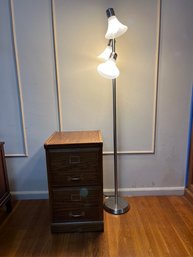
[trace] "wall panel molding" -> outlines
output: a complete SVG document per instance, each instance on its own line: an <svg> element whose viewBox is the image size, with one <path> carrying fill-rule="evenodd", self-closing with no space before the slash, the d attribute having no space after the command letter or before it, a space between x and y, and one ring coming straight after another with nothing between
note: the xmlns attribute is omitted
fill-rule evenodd
<svg viewBox="0 0 193 257"><path fill-rule="evenodd" d="M55 10L55 1L53 0L51 0L51 11L52 23L53 41L54 58L55 72L56 87L57 97L57 101L58 115L58 119L59 131L62 131L62 111L61 104L60 81L59 71L58 56L57 39L56 21L55 16L56 11Z"/></svg>
<svg viewBox="0 0 193 257"><path fill-rule="evenodd" d="M11 25L12 41L14 57L15 67L16 73L16 77L18 89L19 97L19 105L21 116L21 121L22 133L23 139L24 153L18 153L10 154L6 154L6 157L27 157L28 155L27 139L25 125L24 109L23 98L21 80L20 73L20 69L18 53L17 42L15 25L14 8L14 1L12 0L10 0L9 5L10 3L10 17Z"/></svg>
<svg viewBox="0 0 193 257"><path fill-rule="evenodd" d="M158 90L159 68L159 61L160 47L161 25L161 12L162 0L157 0L157 12L156 37L155 59L154 74L154 90L153 109L152 138L152 142L151 149L143 150L139 150L131 151L133 150L123 151L118 151L119 156L120 155L131 154L153 154L155 153L156 141L156 134L157 112ZM54 53L55 62L56 84L57 93L58 109L58 117L59 129L61 132L62 128L62 114L61 105L62 107L61 99L59 75L58 53L57 44L56 21L56 14L54 0L51 0L52 18L53 39ZM103 154L106 155L112 155L114 151L104 151Z"/></svg>
<svg viewBox="0 0 193 257"><path fill-rule="evenodd" d="M160 48L161 30L161 16L162 4L162 0L158 0L157 3L157 26L156 43L157 41L156 49L155 68L154 87L154 109L153 118L154 116L153 125L153 130L152 139L153 137L152 146L152 153L155 153L156 141L156 134L157 116L157 112L158 96L158 92L159 74L159 68L160 52Z"/></svg>
<svg viewBox="0 0 193 257"><path fill-rule="evenodd" d="M157 112L158 92L158 88L159 72L159 68L160 48L161 28L161 16L162 0L157 0L157 15L156 34L156 46L155 53L154 80L154 89L153 110L152 137L152 144L151 149L146 150L128 151L118 151L119 156L120 155L131 154L153 154L155 153L156 143L156 132L157 116ZM106 151L102 154L107 155L112 155L113 153L113 151Z"/></svg>

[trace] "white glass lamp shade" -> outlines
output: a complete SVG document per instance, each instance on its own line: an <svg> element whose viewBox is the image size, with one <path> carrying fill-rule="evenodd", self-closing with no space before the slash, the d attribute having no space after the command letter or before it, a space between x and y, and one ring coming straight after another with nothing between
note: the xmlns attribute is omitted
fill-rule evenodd
<svg viewBox="0 0 193 257"><path fill-rule="evenodd" d="M127 31L128 27L124 25L116 18L113 8L109 8L108 10L107 8L106 14L107 12L108 22L108 26L107 31L105 37L107 39L113 39L118 37L125 33Z"/></svg>
<svg viewBox="0 0 193 257"><path fill-rule="evenodd" d="M118 77L120 73L118 68L117 68L115 60L116 60L117 55L118 54L114 53L113 54L110 58L109 60L108 60L104 63L98 65L97 70L100 75L105 78L110 79L114 79Z"/></svg>
<svg viewBox="0 0 193 257"><path fill-rule="evenodd" d="M110 39L107 46L104 50L104 51L97 57L106 61L110 58L111 53L113 52L112 47L112 39Z"/></svg>
<svg viewBox="0 0 193 257"><path fill-rule="evenodd" d="M110 46L108 45L105 49L105 50L97 57L106 61L108 60L112 52L112 46Z"/></svg>

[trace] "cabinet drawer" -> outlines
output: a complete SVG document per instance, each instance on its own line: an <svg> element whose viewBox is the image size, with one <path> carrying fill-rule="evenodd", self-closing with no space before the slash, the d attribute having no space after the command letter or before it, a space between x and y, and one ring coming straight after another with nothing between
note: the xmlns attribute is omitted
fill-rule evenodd
<svg viewBox="0 0 193 257"><path fill-rule="evenodd" d="M52 186L70 186L91 185L98 185L101 178L98 174L98 168L99 170L98 162L99 164L98 157L98 148L90 149L86 149L85 151L71 150L65 149L67 150L53 150L49 151L49 172L50 182Z"/></svg>
<svg viewBox="0 0 193 257"><path fill-rule="evenodd" d="M85 206L92 206L98 204L100 199L101 199L102 189L101 187L76 187L72 188L66 188L56 189L52 190L52 196L54 204L59 205L65 205L66 208L70 207L70 208L75 205L84 207Z"/></svg>
<svg viewBox="0 0 193 257"><path fill-rule="evenodd" d="M64 131L60 132L54 132L46 141L44 145L46 152L46 158L48 181L51 218L51 226L52 232L97 231L103 231L103 184L102 147L103 145L100 131Z"/></svg>
<svg viewBox="0 0 193 257"><path fill-rule="evenodd" d="M72 149L66 150L68 149L64 150L60 149L61 150L53 150L49 151L49 166L51 171L54 172L62 171L69 172L82 172L80 171L89 172L96 172L98 167L98 151L95 150L97 149L90 149L90 151L72 151Z"/></svg>
<svg viewBox="0 0 193 257"><path fill-rule="evenodd" d="M95 207L83 208L73 208L66 210L68 209L63 208L63 206L59 206L61 207L54 208L53 213L53 222L71 222L84 221L99 220L100 217L99 212L99 208Z"/></svg>
<svg viewBox="0 0 193 257"><path fill-rule="evenodd" d="M72 186L91 185L95 185L99 184L99 175L96 175L98 174L93 172L91 173L78 172L74 172L56 171L51 171L49 174L50 179L51 179L50 183L51 185L56 187L59 186Z"/></svg>

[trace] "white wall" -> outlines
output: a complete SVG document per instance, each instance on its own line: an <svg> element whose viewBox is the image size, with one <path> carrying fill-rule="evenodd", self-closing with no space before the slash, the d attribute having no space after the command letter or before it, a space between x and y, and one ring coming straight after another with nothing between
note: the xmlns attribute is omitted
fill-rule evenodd
<svg viewBox="0 0 193 257"><path fill-rule="evenodd" d="M120 191L126 194L178 194L183 192L185 177L188 127L191 92L193 77L193 2L189 0L163 0L161 7L161 28L159 32L159 1L151 0L110 1L66 0L54 0L54 13L56 46L54 50L51 5L51 0L17 0L11 1L12 12L10 12L7 0L0 0L0 74L1 80L0 89L0 139L5 142L5 148L7 155L7 162L11 191L19 197L45 197L47 193L47 183L45 157L43 143L52 132L59 129L57 97L57 84L60 90L61 108L61 125L63 130L77 130L102 129L104 144L104 152L112 152L112 108L111 81L101 78L95 70L100 61L96 57L104 48L107 42L104 37L107 26L107 21L105 11L108 7L113 7L119 19L129 27L126 34L117 40L118 64L121 74L117 80L118 124L118 145L120 154L118 160L119 182ZM104 191L111 191L113 187L113 156L104 154ZM58 85L55 70L56 65L58 69ZM11 27L11 14L13 18L13 31ZM57 54L56 63L54 57L55 49ZM157 53L159 49L159 64ZM158 39L160 32L160 46Z"/></svg>

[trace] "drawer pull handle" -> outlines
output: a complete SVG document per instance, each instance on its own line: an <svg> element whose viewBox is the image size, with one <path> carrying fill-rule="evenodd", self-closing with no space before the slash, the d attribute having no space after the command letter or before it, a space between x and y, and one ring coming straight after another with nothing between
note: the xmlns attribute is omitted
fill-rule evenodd
<svg viewBox="0 0 193 257"><path fill-rule="evenodd" d="M85 216L85 212L81 212L80 214L74 214L71 212L70 211L69 216L73 218L77 218L84 217Z"/></svg>
<svg viewBox="0 0 193 257"><path fill-rule="evenodd" d="M79 177L70 177L69 180L72 181L80 181L82 179Z"/></svg>

